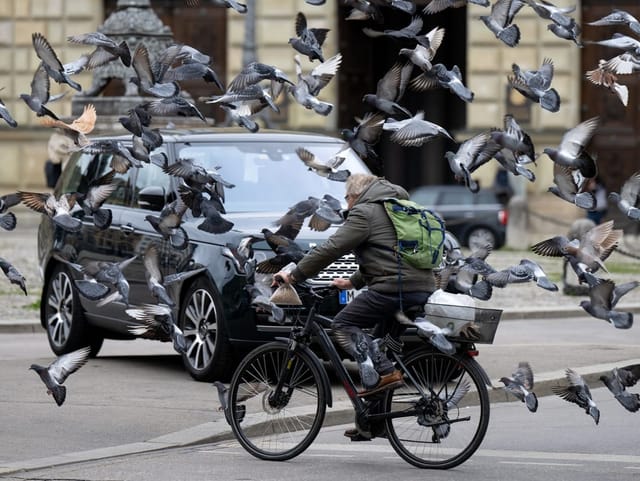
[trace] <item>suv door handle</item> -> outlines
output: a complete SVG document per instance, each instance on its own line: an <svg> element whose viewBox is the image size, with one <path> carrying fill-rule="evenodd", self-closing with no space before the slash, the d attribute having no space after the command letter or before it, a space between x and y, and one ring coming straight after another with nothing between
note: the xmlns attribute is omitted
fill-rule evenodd
<svg viewBox="0 0 640 481"><path fill-rule="evenodd" d="M133 224L128 223L129 224L121 225L120 230L125 234L131 234L135 232L135 228L131 225Z"/></svg>

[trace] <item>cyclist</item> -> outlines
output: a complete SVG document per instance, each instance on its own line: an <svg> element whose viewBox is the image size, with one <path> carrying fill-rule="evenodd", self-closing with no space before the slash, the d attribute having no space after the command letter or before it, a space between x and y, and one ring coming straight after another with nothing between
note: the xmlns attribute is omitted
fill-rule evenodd
<svg viewBox="0 0 640 481"><path fill-rule="evenodd" d="M432 270L414 268L404 262L400 268L394 249L396 242L396 233L381 201L387 198L408 199L408 194L405 189L382 178L367 174L353 174L346 180L346 197L348 212L345 221L327 241L308 252L290 273L281 270L277 275L286 283L300 282L316 275L327 266L350 251L354 251L359 268L350 278L338 278L332 282L338 289L361 289L368 286L335 316L332 329L338 343L357 361L364 390L359 394L363 397L403 385L402 374L379 349L377 343L363 332L363 328L372 328L384 321L392 320L399 309L423 305L435 288L435 280ZM354 439L359 436L357 430L348 430L345 435Z"/></svg>

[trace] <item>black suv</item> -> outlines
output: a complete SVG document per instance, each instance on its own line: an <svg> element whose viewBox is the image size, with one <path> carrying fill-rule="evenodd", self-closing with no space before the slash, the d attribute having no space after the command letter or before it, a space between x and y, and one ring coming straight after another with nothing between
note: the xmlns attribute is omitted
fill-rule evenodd
<svg viewBox="0 0 640 481"><path fill-rule="evenodd" d="M463 245L468 247L472 250L490 244L496 249L501 247L505 244L506 236L506 227L508 219L508 211L499 201L493 190L483 189L474 194L463 185L430 185L417 188L410 192L410 199L437 212L445 222L447 230L455 235Z"/></svg>
<svg viewBox="0 0 640 481"><path fill-rule="evenodd" d="M82 216L82 209L76 211L82 220L82 229L75 233L63 231L44 215L38 231L38 256L44 283L41 304L41 323L46 330L51 348L58 355L89 344L95 356L105 338L134 339L128 328L137 323L124 311L128 307L122 302L112 302L102 307L80 295L73 281L83 276L59 260L60 256L82 265L97 260L116 262L139 256L123 270L130 285L129 300L131 307L156 303L147 286L143 255L151 244L157 245L162 275L202 268L202 273L168 287L169 294L176 303L174 313L189 345L183 359L186 368L195 379L204 380L228 376L239 354L258 343L265 342L290 329L273 322L268 315L256 313L244 288L247 277L231 251L248 234L260 235L262 228L268 228L295 203L311 195L320 197L328 193L339 199L344 197L344 184L318 175L306 167L295 152L301 146L321 159L328 159L343 148L342 140L316 134L268 131L253 134L229 129L210 129L206 131L162 131L164 143L153 154L163 153L170 164L181 158L189 158L210 170L215 170L236 187L225 190L225 218L234 223L233 229L223 234L211 234L196 228L202 220L185 215L183 227L190 239L186 249L178 250L157 233L145 217L158 214L162 207L176 198L179 179L168 175L154 163L116 175L117 188L104 205L114 214L110 227L102 230L96 228L90 216ZM80 151L70 158L55 188L55 195L81 190L82 186L110 171L112 154L95 154ZM349 275L357 267L352 257L347 256L320 274L318 282ZM336 227L324 232L310 231L305 226L295 240L304 251L323 241ZM353 151L347 150L340 154L346 159L340 168L352 172L369 172ZM273 255L265 241L254 244L255 256L259 262ZM131 135L105 138L130 143ZM340 308L339 299L325 308L336 312Z"/></svg>

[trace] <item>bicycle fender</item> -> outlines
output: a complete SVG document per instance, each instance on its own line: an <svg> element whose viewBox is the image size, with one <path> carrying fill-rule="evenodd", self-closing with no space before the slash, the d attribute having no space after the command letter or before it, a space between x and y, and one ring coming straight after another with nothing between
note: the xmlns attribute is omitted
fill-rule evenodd
<svg viewBox="0 0 640 481"><path fill-rule="evenodd" d="M332 404L332 390L330 382L328 376L324 367L322 363L318 357L308 346L304 346L298 345L296 348L306 354L310 362L314 363L321 375L321 381L326 394L326 404L329 408L333 407ZM288 345L289 341L289 338L280 337L276 337L275 341L283 343Z"/></svg>
<svg viewBox="0 0 640 481"><path fill-rule="evenodd" d="M493 387L491 380L487 373L481 365L475 359L471 358L470 357L469 361L472 361L480 374L482 378L482 379L488 387Z"/></svg>

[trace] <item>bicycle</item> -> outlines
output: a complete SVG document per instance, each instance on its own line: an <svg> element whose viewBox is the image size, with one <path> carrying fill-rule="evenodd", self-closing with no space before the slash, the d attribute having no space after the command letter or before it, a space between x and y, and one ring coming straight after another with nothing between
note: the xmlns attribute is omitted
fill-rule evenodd
<svg viewBox="0 0 640 481"><path fill-rule="evenodd" d="M477 353L473 341L462 337L452 338L457 351L452 355L444 354L425 342L407 354L402 353L402 343L388 335L379 343L388 356L403 373L405 385L367 397L361 397L326 329L331 327L331 319L318 313L317 307L335 288L298 285L301 298L309 298L306 317L298 310L289 338L281 338L253 350L241 361L232 378L228 393L229 421L235 436L244 449L259 459L278 461L288 460L304 452L315 439L323 423L327 406L332 407L332 393L328 375L318 356L311 350L310 345L316 343L330 362L354 408L356 425L361 432L386 437L400 458L419 468L449 469L466 461L479 447L488 427L490 411L487 385L491 384L487 375L473 357ZM488 327L492 341L501 311L484 309L475 309L496 324Z"/></svg>

